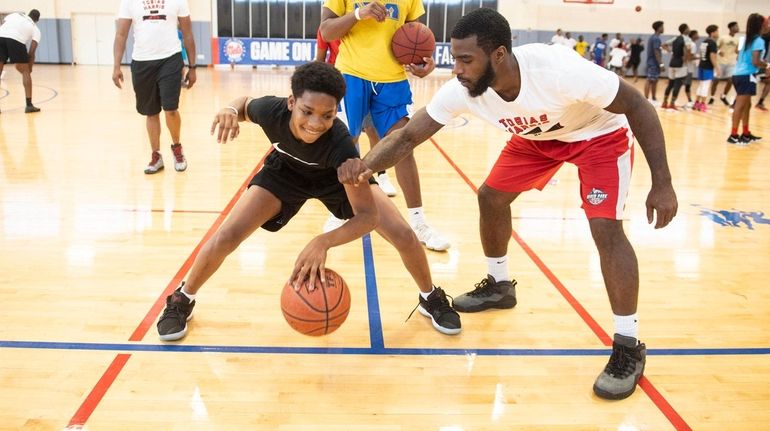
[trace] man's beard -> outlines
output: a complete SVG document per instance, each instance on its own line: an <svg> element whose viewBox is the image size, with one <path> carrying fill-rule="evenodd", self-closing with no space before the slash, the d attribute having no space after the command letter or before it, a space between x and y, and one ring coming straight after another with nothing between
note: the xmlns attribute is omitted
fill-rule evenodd
<svg viewBox="0 0 770 431"><path fill-rule="evenodd" d="M492 84L496 77L490 61L488 60L487 65L483 74L479 79L472 87L468 89L469 95L472 97L477 97L483 94L489 87Z"/></svg>

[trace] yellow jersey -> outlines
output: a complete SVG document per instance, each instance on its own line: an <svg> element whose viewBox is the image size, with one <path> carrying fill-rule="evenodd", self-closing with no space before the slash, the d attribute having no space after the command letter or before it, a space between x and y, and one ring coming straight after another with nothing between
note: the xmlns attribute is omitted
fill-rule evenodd
<svg viewBox="0 0 770 431"><path fill-rule="evenodd" d="M586 52L588 47L588 43L585 41L581 41L583 42L577 42L576 46L575 44L575 49L580 56L585 57Z"/></svg>
<svg viewBox="0 0 770 431"><path fill-rule="evenodd" d="M403 66L394 57L391 50L391 40L397 29L402 26L405 22L417 20L425 11L421 0L375 0L383 4L388 12L388 16L382 23L372 19L358 21L341 39L341 43L335 66L342 72L368 81L384 83L403 81L407 76ZM337 0L326 0L324 6L338 16L342 16L353 11L357 7L364 7L369 1Z"/></svg>

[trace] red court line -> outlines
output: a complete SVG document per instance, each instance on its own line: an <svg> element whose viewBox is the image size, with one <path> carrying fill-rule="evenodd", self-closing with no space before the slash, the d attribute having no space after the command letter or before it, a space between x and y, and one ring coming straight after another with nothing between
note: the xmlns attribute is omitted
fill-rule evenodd
<svg viewBox="0 0 770 431"><path fill-rule="evenodd" d="M525 252L584 321L605 346L612 346L611 338L587 311L520 236L513 229L512 236ZM657 391L648 378L642 376L639 385L658 408L677 430L692 430L689 426L664 397ZM477 194L479 190L474 184L439 145L434 138L430 138L431 142L458 174L471 188Z"/></svg>
<svg viewBox="0 0 770 431"><path fill-rule="evenodd" d="M184 263L157 299L130 337L128 341L141 341L162 310L166 298L179 284L192 265L203 244L212 236L223 222L247 187L252 178L262 166L265 159L272 150L272 146L265 154L241 186ZM81 429L94 411L131 356L130 354L118 354L80 406L71 419L66 429Z"/></svg>

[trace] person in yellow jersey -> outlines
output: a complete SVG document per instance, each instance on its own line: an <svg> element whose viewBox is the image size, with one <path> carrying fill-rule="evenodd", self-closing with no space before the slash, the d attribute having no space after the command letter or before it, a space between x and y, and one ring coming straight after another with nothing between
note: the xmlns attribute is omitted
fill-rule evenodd
<svg viewBox="0 0 770 431"><path fill-rule="evenodd" d="M322 12L320 31L324 40L342 40L335 66L343 73L348 91L340 104L339 118L346 122L351 134L356 140L361 132L364 119L369 113L379 136L385 136L408 123L408 106L412 104L412 94L407 78L407 71L420 78L425 77L436 68L432 57L425 57L423 65L402 65L394 57L390 48L392 38L396 31L407 22L416 21L425 11L421 0L376 0L369 2L357 2L350 0L325 0ZM423 213L419 177L415 157L411 154L395 166L398 182L404 194L409 214L409 221L418 238L428 249L442 251L451 247L449 241L429 226ZM324 230L333 227L335 221L330 219Z"/></svg>
<svg viewBox="0 0 770 431"><path fill-rule="evenodd" d="M583 35L578 36L578 42L576 43L574 48L575 50L581 57L586 58L586 53L588 49L589 44L585 41Z"/></svg>

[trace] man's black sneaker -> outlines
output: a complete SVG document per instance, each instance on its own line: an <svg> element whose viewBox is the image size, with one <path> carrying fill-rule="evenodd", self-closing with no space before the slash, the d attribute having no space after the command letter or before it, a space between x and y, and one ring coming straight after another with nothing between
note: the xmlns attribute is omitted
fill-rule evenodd
<svg viewBox="0 0 770 431"><path fill-rule="evenodd" d="M192 312L195 305L195 301L190 302L189 298L181 292L184 282L171 295L167 296L166 303L166 307L157 324L160 341L172 341L181 339L187 334L187 323L192 317Z"/></svg>
<svg viewBox="0 0 770 431"><path fill-rule="evenodd" d="M710 97L708 101L708 105L713 105L714 103L714 98L712 97Z"/></svg>
<svg viewBox="0 0 770 431"><path fill-rule="evenodd" d="M33 113L42 111L38 108L32 105L29 105L25 107L25 113Z"/></svg>
<svg viewBox="0 0 770 431"><path fill-rule="evenodd" d="M480 282L474 285L475 289L459 296L453 300L453 304L456 310L462 312L476 312L494 308L497 309L509 309L514 307L517 303L515 290L516 280L508 281L506 280L497 282L491 275L487 275L487 277Z"/></svg>
<svg viewBox="0 0 770 431"><path fill-rule="evenodd" d="M745 142L749 143L758 141L762 139L763 138L754 135L750 133L745 133L741 135L741 139Z"/></svg>
<svg viewBox="0 0 770 431"><path fill-rule="evenodd" d="M459 314L456 312L450 303L445 292L439 287L434 287L433 291L426 300L419 294L419 303L416 308L422 315L431 319L433 327L441 333L449 335L454 335L461 332L461 322Z"/></svg>
<svg viewBox="0 0 770 431"><path fill-rule="evenodd" d="M596 380L593 389L595 394L603 399L618 400L629 397L635 390L636 386L644 371L646 360L646 346L635 338L614 334L613 350L608 363Z"/></svg>
<svg viewBox="0 0 770 431"><path fill-rule="evenodd" d="M732 106L731 105L728 101L725 95L724 94L720 96L720 100L722 101L724 105L730 107L728 106Z"/></svg>

